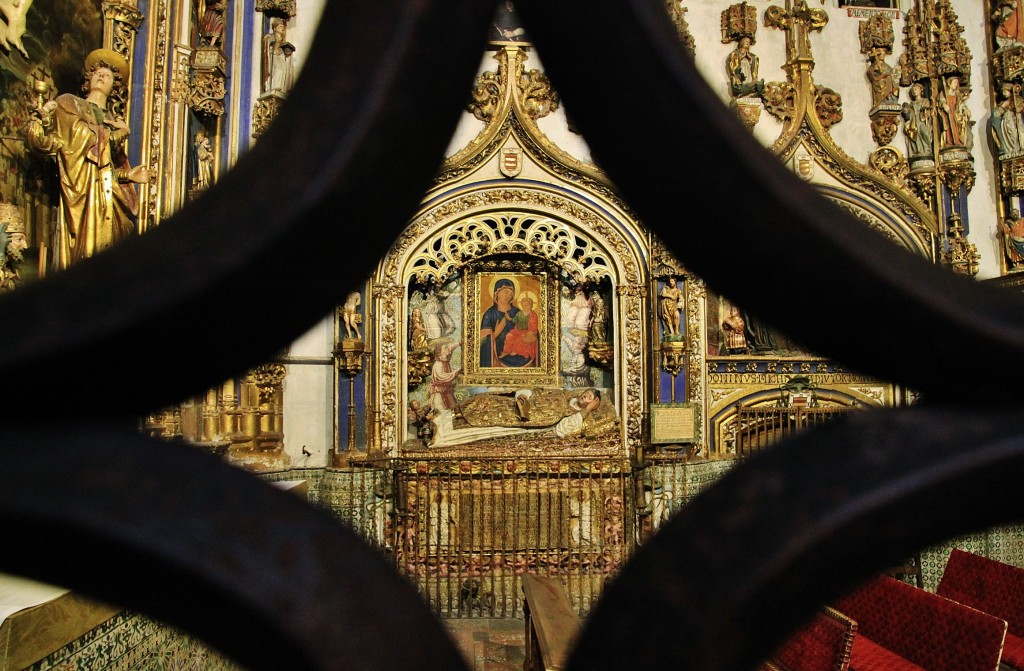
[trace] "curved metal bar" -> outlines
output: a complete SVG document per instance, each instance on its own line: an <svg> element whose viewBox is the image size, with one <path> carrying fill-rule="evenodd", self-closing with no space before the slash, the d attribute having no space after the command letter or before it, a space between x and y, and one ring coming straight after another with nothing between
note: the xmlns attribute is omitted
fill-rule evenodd
<svg viewBox="0 0 1024 671"><path fill-rule="evenodd" d="M7 538L19 541L0 555L0 569L65 585L127 607L136 608L197 635L251 669L421 669L466 669L463 659L410 583L400 577L385 559L325 513L187 445L155 441L121 427L83 424L44 429L5 425L0 430L0 443L9 449L0 450L0 520Z"/></svg>
<svg viewBox="0 0 1024 671"><path fill-rule="evenodd" d="M517 4L553 82L596 157L647 225L715 290L739 302L814 349L859 370L913 386L931 399L962 398L961 390L970 388L973 403L1007 403L1024 375L1024 304L1017 295L957 277L899 249L829 202L779 164L725 108L686 55L660 1L654 0L616 0L607 2L523 0ZM582 50L574 35L601 35L612 48ZM612 86L617 100L643 101L635 113L626 114L606 96ZM794 272L806 279L799 292L781 291L778 285ZM955 356L956 365L939 365Z"/></svg>
<svg viewBox="0 0 1024 671"><path fill-rule="evenodd" d="M7 378L19 380L19 392L4 399L7 416L54 416L141 413L176 402L268 358L343 301L345 292L361 285L400 232L439 165L479 64L492 6L455 0L326 2L317 37L298 83L266 136L208 193L153 231L0 300L0 369ZM103 394L84 393L102 379L109 381ZM53 393L56 379L67 393ZM157 374L161 384L147 383Z"/></svg>
<svg viewBox="0 0 1024 671"><path fill-rule="evenodd" d="M169 403L265 357L338 302L344 290L368 276L373 251L340 268L328 263L353 242L340 222L359 222L366 249L384 250L413 206L436 164L477 61L489 4L438 0L362 0L350 21L341 20L351 3L329 3L307 70L275 127L215 190L159 229L47 282L3 299L0 371L26 385L5 403L9 416L134 413ZM1024 370L1024 326L1019 301L940 272L876 237L784 170L732 119L684 57L659 1L521 0L530 30L561 93L601 162L645 220L711 285L847 363L916 386L935 400L967 387L978 402L1004 401ZM120 429L80 426L19 428L8 421L0 430L0 519L27 547L0 557L2 568L61 583L145 610L202 637L253 668L462 668L462 661L409 587L378 558L332 521L187 447L159 445ZM603 596L572 659L575 669L661 666L666 658L707 670L749 668L815 607L901 555L941 537L1012 519L1024 501L1014 477L1024 463L1019 414L922 409L864 415L770 451L734 470L641 550ZM687 225L681 207L664 199L691 184L695 202L737 205L729 225ZM780 260L796 257L816 280L797 302L766 290ZM620 116L599 91L611 80L622 99L646 99L648 117ZM254 340L232 337L265 304L281 308ZM571 36L580 32L605 35L618 49L588 50L584 60ZM102 377L117 381L109 395L81 393ZM441 46L451 50L453 61L422 74ZM960 359L956 370L933 365L951 351ZM908 334L923 332L910 351L893 346ZM325 114L336 111L338 126L323 128ZM51 391L57 378L71 390L62 396ZM390 631L404 637L400 645L381 640ZM386 196L375 198L387 174Z"/></svg>
<svg viewBox="0 0 1024 671"><path fill-rule="evenodd" d="M708 671L746 671L754 667L815 610L867 578L925 546L952 536L1023 518L1024 497L1018 476L1024 467L1023 414L939 409L860 412L771 449L738 466L687 507L633 556L621 574L606 589L580 637L569 668L591 671L631 668L662 668L669 659L680 668Z"/></svg>

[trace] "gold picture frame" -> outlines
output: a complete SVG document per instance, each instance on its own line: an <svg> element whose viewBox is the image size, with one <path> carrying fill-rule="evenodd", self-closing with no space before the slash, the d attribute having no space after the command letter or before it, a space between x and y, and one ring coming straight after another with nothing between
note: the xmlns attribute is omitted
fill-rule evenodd
<svg viewBox="0 0 1024 671"><path fill-rule="evenodd" d="M461 384L495 387L538 386L554 386L559 384L559 329L557 292L553 290L551 275L546 272L533 270L528 272L515 269L490 269L467 273L463 283L464 298L463 327L465 346L463 353L464 368ZM532 304L531 315L522 309L528 298ZM493 336L495 328L501 329L501 336Z"/></svg>

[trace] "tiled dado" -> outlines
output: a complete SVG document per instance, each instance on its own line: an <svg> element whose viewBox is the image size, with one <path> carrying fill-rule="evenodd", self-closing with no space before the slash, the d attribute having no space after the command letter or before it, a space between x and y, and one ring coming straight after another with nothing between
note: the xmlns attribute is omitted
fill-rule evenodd
<svg viewBox="0 0 1024 671"><path fill-rule="evenodd" d="M191 637L139 614L125 610L67 645L29 667L27 671L177 671L185 669L201 669L205 671L240 671L242 667L237 666Z"/></svg>
<svg viewBox="0 0 1024 671"><path fill-rule="evenodd" d="M951 549L955 548L990 558L1019 567L1024 567L1024 525L1010 525L962 537L934 546L923 551L921 559L923 582L926 589L935 590L943 574Z"/></svg>
<svg viewBox="0 0 1024 671"><path fill-rule="evenodd" d="M385 472L379 470L294 469L259 475L270 481L309 480L309 500L323 507L372 540L381 533L377 523L371 518L375 502L387 484ZM1012 525L955 539L923 550L921 558L923 582L926 589L934 591L944 570L951 548L955 547L1024 568L1024 525ZM684 507L703 491L710 487L737 462L733 460L714 460L689 462L680 460L652 461L644 477L646 488L661 493L668 508L674 512Z"/></svg>

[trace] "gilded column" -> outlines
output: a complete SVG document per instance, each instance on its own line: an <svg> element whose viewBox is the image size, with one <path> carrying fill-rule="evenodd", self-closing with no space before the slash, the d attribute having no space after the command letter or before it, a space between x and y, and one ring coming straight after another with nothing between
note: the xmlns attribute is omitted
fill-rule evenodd
<svg viewBox="0 0 1024 671"><path fill-rule="evenodd" d="M164 173L163 158L163 143L165 101L169 93L168 74L168 52L171 40L170 30L171 24L170 18L171 4L168 0L151 0L148 17L150 21L147 38L144 89L146 93L143 125L143 142L140 148L142 156L141 164L150 169L151 181L140 195L140 205L138 227L140 234L159 224L161 216L161 185Z"/></svg>
<svg viewBox="0 0 1024 671"><path fill-rule="evenodd" d="M144 16L138 9L137 0L106 0L103 4L104 30L104 47L111 49L125 57L129 64L133 66L132 61L135 38ZM118 115L123 116L126 122L130 123L129 94L124 91L111 102L111 109Z"/></svg>
<svg viewBox="0 0 1024 671"><path fill-rule="evenodd" d="M188 163L191 152L191 144L188 140L189 128L189 110L192 48L176 43L172 48L171 79L171 87L165 114L165 147L167 154L164 162L162 215L170 216L184 205L186 192Z"/></svg>
<svg viewBox="0 0 1024 671"><path fill-rule="evenodd" d="M616 287L618 302L618 314L622 316L618 323L625 325L619 343L622 366L619 376L619 383L624 390L625 441L628 457L641 459L644 440L644 420L647 409L645 405L647 382L647 373L645 369L646 353L644 325L645 304L648 293L646 287L640 284L624 284Z"/></svg>
<svg viewBox="0 0 1024 671"><path fill-rule="evenodd" d="M405 385L405 380L399 381L400 370L398 362L404 359L405 339L398 336L404 329L405 286L401 285L373 284L373 311L379 320L375 325L373 336L379 356L374 357L377 368L375 378L377 387L371 395L375 400L375 410L379 415L379 431L371 425L369 433L377 436L368 442L376 442L385 455L396 455L399 447L399 421L404 419L404 412L399 414L399 384Z"/></svg>

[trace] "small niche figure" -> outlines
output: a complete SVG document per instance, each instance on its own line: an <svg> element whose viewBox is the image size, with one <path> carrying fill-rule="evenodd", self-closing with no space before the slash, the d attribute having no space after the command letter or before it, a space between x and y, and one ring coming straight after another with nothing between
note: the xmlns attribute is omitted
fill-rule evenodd
<svg viewBox="0 0 1024 671"><path fill-rule="evenodd" d="M661 290L659 296L659 310L664 329L664 336L667 340L672 336L680 336L680 315L683 302L683 292L677 285L677 279L671 276Z"/></svg>
<svg viewBox="0 0 1024 671"><path fill-rule="evenodd" d="M1021 85L1017 83L1004 82L1001 87L1001 100L993 111L990 120L990 129L997 148L998 157L1016 157L1024 153L1024 103L1024 97L1021 93Z"/></svg>
<svg viewBox="0 0 1024 671"><path fill-rule="evenodd" d="M1019 210L1015 208L1011 210L1009 217L1001 224L1001 230L1009 269L1017 269L1024 261L1024 219L1021 218Z"/></svg>
<svg viewBox="0 0 1024 671"><path fill-rule="evenodd" d="M430 407L437 413L454 410L458 405L454 390L455 381L461 372L461 367L453 368L451 364L452 354L460 347L460 343L442 342L435 345L435 359L431 372L431 380L427 390Z"/></svg>
<svg viewBox="0 0 1024 671"><path fill-rule="evenodd" d="M419 308L413 308L409 330L409 343L410 349L414 351L425 350L429 348L429 340L421 309Z"/></svg>
<svg viewBox="0 0 1024 671"><path fill-rule="evenodd" d="M872 96L872 108L884 104L895 104L898 100L899 89L896 82L894 69L885 62L886 50L880 47L871 48L869 56L869 66L867 72L867 77L870 84Z"/></svg>
<svg viewBox="0 0 1024 671"><path fill-rule="evenodd" d="M902 107L902 115L905 121L904 126L904 133L906 137L909 157L912 161L916 159L931 159L933 155L933 128L931 118L931 104L926 95L923 85L918 82L911 86L909 92L910 102L904 103Z"/></svg>
<svg viewBox="0 0 1024 671"><path fill-rule="evenodd" d="M942 147L964 147L969 150L972 148L971 128L974 124L970 117L966 101L969 94L969 89L961 87L961 79L957 76L950 76L944 80L943 94L939 98L938 118L941 126Z"/></svg>
<svg viewBox="0 0 1024 671"><path fill-rule="evenodd" d="M747 342L745 334L746 325L738 307L733 306L730 310L729 314L722 324L722 328L725 334L725 345L726 353L731 354L745 354L748 350Z"/></svg>
<svg viewBox="0 0 1024 671"><path fill-rule="evenodd" d="M213 160L213 153L211 143L208 132L201 126L195 135L194 142L194 146L196 162L196 172L194 188L200 190L205 190L210 186L212 178Z"/></svg>
<svg viewBox="0 0 1024 671"><path fill-rule="evenodd" d="M359 328L359 323L361 323L361 315L357 312L361 302L361 297L359 292L352 292L348 296L342 308L343 323L345 328L348 339L361 339L361 334Z"/></svg>
<svg viewBox="0 0 1024 671"><path fill-rule="evenodd" d="M24 259L23 252L27 246L25 225L16 206L6 203L0 203L0 293L15 289L19 284L21 280L19 268Z"/></svg>
<svg viewBox="0 0 1024 671"><path fill-rule="evenodd" d="M293 80L293 68L292 57L296 47L286 40L287 23L282 19L276 17L271 19L271 31L263 38L264 74L264 93L276 92L283 93L291 88Z"/></svg>
<svg viewBox="0 0 1024 671"><path fill-rule="evenodd" d="M591 321L590 339L596 343L603 343L607 342L607 330L608 318L606 302L598 291L591 292L591 300L593 305Z"/></svg>
<svg viewBox="0 0 1024 671"><path fill-rule="evenodd" d="M752 38L748 36L742 36L738 41L735 50L728 55L727 62L727 71L730 83L730 92L734 98L759 97L764 93L764 80L758 78L759 58L750 49L753 42Z"/></svg>
<svg viewBox="0 0 1024 671"><path fill-rule="evenodd" d="M197 0L196 8L198 17L198 30L200 38L200 45L214 47L221 42L225 26L224 16L225 8L225 0Z"/></svg>

